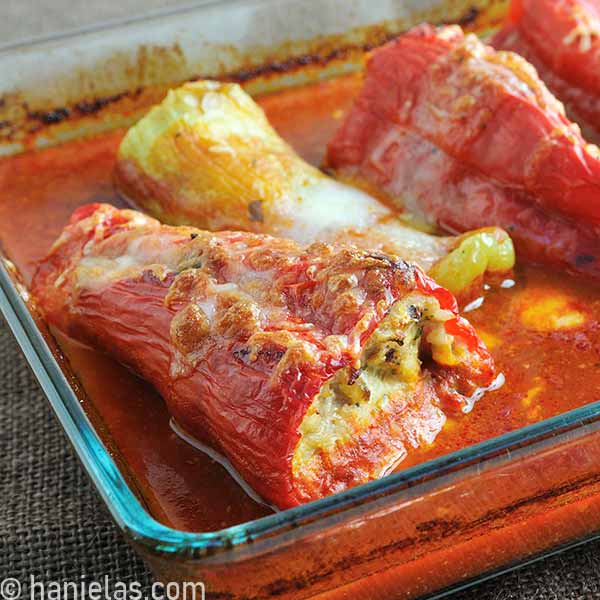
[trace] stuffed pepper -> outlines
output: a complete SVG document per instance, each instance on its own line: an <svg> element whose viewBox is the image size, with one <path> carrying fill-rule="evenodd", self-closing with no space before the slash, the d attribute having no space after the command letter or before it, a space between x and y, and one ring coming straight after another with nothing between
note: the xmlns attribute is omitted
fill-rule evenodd
<svg viewBox="0 0 600 600"><path fill-rule="evenodd" d="M368 63L364 84L352 108L328 148L328 165L350 177L366 178L387 193L392 202L417 212L452 233L494 224L508 230L520 257L600 279L600 161L598 148L585 142L577 126L566 119L563 107L545 87L530 64L512 52L497 52L473 35L464 35L459 26L434 27L423 24L374 52Z"/></svg>
<svg viewBox="0 0 600 600"><path fill-rule="evenodd" d="M316 240L398 255L416 262L441 284L464 297L477 287L486 273L502 277L514 265L514 251L511 240L504 231L494 227L456 237L433 236L410 227L379 201L361 190L335 180L303 161L269 124L263 111L238 85L199 80L170 91L165 100L128 131L120 147L116 171L117 185L124 195L136 206L167 223L192 225L212 230L233 229L286 237L303 244Z"/></svg>
<svg viewBox="0 0 600 600"><path fill-rule="evenodd" d="M32 290L49 322L72 337L108 352L153 384L163 396L174 419L185 433L216 448L229 460L244 480L268 502L284 509L390 473L415 448L433 443L448 415L468 412L495 376L492 358L468 322L459 316L453 296L426 276L418 267L380 253L336 248L319 242L304 248L293 241L250 233L228 232L213 233L189 227L170 227L135 211L116 209L108 205L88 205L77 210L35 275Z"/></svg>
<svg viewBox="0 0 600 600"><path fill-rule="evenodd" d="M596 142L600 140L600 3L591 0L513 0L507 25L490 42L498 49L515 51L532 63L547 86L564 104L570 118L579 124L587 138Z"/></svg>

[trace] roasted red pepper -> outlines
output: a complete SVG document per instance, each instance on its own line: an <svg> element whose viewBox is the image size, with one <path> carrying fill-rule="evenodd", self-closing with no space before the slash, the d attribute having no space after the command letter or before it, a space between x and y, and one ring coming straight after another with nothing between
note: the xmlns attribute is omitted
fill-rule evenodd
<svg viewBox="0 0 600 600"><path fill-rule="evenodd" d="M423 24L374 52L368 63L364 86L328 150L328 165L347 174L368 178L387 192L392 200L406 209L419 212L447 230L456 232L489 225L499 225L509 232L521 257L600 278L600 164L598 149L584 142L578 127L567 120L563 108L536 75L535 69L517 54L496 51L455 26L436 28Z"/></svg>
<svg viewBox="0 0 600 600"><path fill-rule="evenodd" d="M97 204L79 209L38 269L31 288L49 322L74 337L109 352L156 386L182 430L220 450L250 485L267 501L284 508L384 475L404 458L411 448L433 442L450 412L467 412L484 387L493 383L493 360L469 324L458 315L454 297L413 266L385 255L354 250L336 250L322 243L305 249L292 241L248 233L224 232L212 233L188 227L170 227L137 212Z"/></svg>
<svg viewBox="0 0 600 600"><path fill-rule="evenodd" d="M513 0L507 25L490 41L497 49L516 51L534 65L539 75L549 88L564 104L570 118L581 126L586 138L596 142L600 141L600 3L592 0Z"/></svg>

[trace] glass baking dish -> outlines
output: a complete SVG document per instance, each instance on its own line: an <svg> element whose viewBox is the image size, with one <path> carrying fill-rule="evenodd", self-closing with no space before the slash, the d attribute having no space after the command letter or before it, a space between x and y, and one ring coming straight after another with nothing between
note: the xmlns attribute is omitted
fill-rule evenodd
<svg viewBox="0 0 600 600"><path fill-rule="evenodd" d="M168 527L152 516L112 442L84 409L85 393L44 322L40 319L15 266L3 255L0 267L0 307L76 452L122 532L162 581L203 581L207 598L416 598L442 595L555 551L599 536L600 530L600 401L447 455L337 495L217 531L194 533ZM227 76L244 82L249 91L259 93L355 70L365 49L422 20L472 23L482 20L491 27L507 7L505 1L451 2L439 0L370 1L259 0L212 3L61 37L0 49L0 154L10 155L31 147L48 145L129 123L174 84L202 75Z"/></svg>

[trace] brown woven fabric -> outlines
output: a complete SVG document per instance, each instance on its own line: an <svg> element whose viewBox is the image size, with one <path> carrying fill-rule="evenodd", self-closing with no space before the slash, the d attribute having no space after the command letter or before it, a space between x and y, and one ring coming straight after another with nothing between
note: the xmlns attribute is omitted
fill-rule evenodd
<svg viewBox="0 0 600 600"><path fill-rule="evenodd" d="M142 563L122 540L118 531L73 453L60 427L3 320L0 315L0 578L14 577L22 582L28 581L30 574L43 581L79 581L83 575L87 581L100 581L104 575L110 575L113 580L150 582L148 572Z"/></svg>
<svg viewBox="0 0 600 600"><path fill-rule="evenodd" d="M100 581L107 575L111 581L141 582L146 586L150 585L150 576L143 564L123 541L71 450L4 322L0 316L0 499L0 579L12 576L25 583L31 574L43 581L80 581L82 576L88 581ZM600 543L586 546L471 589L456 596L456 600L586 600L600 598Z"/></svg>

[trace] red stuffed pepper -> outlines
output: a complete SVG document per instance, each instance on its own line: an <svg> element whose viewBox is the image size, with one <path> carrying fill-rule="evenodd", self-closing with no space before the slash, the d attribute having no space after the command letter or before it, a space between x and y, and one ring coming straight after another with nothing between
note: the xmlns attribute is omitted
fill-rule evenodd
<svg viewBox="0 0 600 600"><path fill-rule="evenodd" d="M347 174L367 178L387 192L393 202L420 213L451 232L496 224L506 229L515 242L517 253L524 258L600 278L600 164L598 148L585 143L577 127L565 117L563 108L536 75L535 69L519 56L509 52L496 52L456 26L436 28L423 24L374 52L368 64L364 85L349 114L328 148L328 165Z"/></svg>
<svg viewBox="0 0 600 600"><path fill-rule="evenodd" d="M450 413L469 412L473 402L494 379L493 360L467 321L459 316L453 296L413 266L384 255L354 250L335 250L323 243L304 248L292 241L255 234L230 232L212 233L188 227L169 227L138 212L91 204L77 210L35 275L32 289L49 322L74 337L109 352L153 384L163 396L174 419L186 433L217 448L264 499L283 509L389 473L413 448L432 443Z"/></svg>
<svg viewBox="0 0 600 600"><path fill-rule="evenodd" d="M498 49L516 51L535 66L540 76L549 88L565 105L569 117L581 126L586 136L595 142L600 141L600 3L592 0L512 0L509 21L505 28L490 41Z"/></svg>

